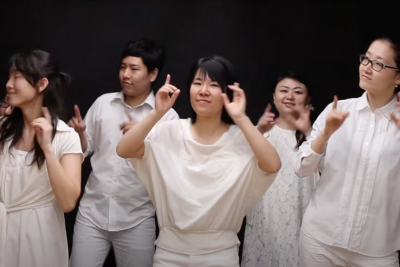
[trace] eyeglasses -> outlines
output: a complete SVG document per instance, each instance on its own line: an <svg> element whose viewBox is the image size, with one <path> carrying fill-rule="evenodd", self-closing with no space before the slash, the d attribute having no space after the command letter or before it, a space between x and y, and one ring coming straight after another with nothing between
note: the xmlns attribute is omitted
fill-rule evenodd
<svg viewBox="0 0 400 267"><path fill-rule="evenodd" d="M394 69L395 70L400 71L400 69L397 67L389 66L382 63L378 61L369 59L366 55L361 55L360 58L360 62L361 64L366 66L370 63L371 63L372 69L378 72L380 71L384 68Z"/></svg>
<svg viewBox="0 0 400 267"><path fill-rule="evenodd" d="M9 103L8 102L8 97L7 96L2 100L0 106L1 104L1 108L6 108L10 107Z"/></svg>

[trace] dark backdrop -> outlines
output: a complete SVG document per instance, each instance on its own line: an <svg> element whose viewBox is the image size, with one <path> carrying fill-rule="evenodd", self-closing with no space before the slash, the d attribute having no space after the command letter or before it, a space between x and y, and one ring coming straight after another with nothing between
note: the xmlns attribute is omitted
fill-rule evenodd
<svg viewBox="0 0 400 267"><path fill-rule="evenodd" d="M247 113L255 124L271 97L271 85L275 79L278 71L289 69L299 69L310 78L315 91L312 103L317 115L332 99L335 93L341 98L357 97L362 93L358 86L358 57L367 47L372 38L380 34L393 31L398 23L395 19L395 6L368 6L362 1L350 1L346 3L299 1L282 0L278 3L270 1L192 1L156 0L136 1L132 0L83 2L78 3L62 1L21 1L3 4L1 22L1 45L0 60L1 80L5 85L7 78L7 59L13 53L25 48L38 48L48 51L60 61L63 70L71 74L74 80L65 98L67 120L73 113L73 105L78 103L84 115L97 97L105 93L120 90L118 76L120 51L131 37L145 37L159 40L167 47L167 62L156 87L160 86L167 72L172 75L172 83L183 90L174 107L181 117L187 117L189 113L188 96L184 87L191 64L200 57L217 53L231 60L239 73L241 87L245 89L248 100ZM68 237L70 246L76 210L66 215ZM91 164L86 160L83 167L82 186L86 184ZM104 266L114 266L112 252ZM5 96L2 89L0 97Z"/></svg>

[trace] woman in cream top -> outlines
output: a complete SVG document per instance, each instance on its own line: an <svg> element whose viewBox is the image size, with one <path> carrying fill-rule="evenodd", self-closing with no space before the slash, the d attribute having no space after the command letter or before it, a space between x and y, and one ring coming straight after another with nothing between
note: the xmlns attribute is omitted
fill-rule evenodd
<svg viewBox="0 0 400 267"><path fill-rule="evenodd" d="M79 138L76 132L62 121L57 119L59 105L57 101L56 92L66 85L66 75L59 72L57 67L47 52L36 50L15 54L11 59L9 78L7 85L8 104L14 109L0 119L0 267L68 267L68 247L65 229L64 213L73 210L80 195L81 162L83 158Z"/></svg>
<svg viewBox="0 0 400 267"><path fill-rule="evenodd" d="M245 106L246 102L244 93L235 82L231 63L223 58L215 56L200 59L194 66L189 77L189 91L193 116L189 119L163 122L154 127L158 120L171 108L181 90L170 84L170 75L165 84L157 93L155 109L145 118L134 126L122 139L118 145L117 152L121 157L132 158L132 164L143 181L156 208L160 230L154 262L154 266L197 266L201 267L222 266L232 267L239 266L237 233L244 217L253 205L257 203L270 185L280 167L280 160L276 151L251 122L245 114ZM233 102L228 97L233 91Z"/></svg>

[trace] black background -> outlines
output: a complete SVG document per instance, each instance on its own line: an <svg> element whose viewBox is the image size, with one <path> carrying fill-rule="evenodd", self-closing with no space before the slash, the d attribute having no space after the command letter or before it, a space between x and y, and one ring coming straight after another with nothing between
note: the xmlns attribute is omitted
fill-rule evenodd
<svg viewBox="0 0 400 267"><path fill-rule="evenodd" d="M159 88L166 74L172 74L172 83L183 90L174 107L182 118L189 116L189 102L185 86L190 66L200 57L217 54L228 58L235 66L240 78L240 85L246 92L248 103L247 113L255 124L271 99L271 87L279 71L289 69L299 69L311 79L314 90L313 106L317 115L332 100L334 93L341 99L360 96L363 92L358 86L358 58L367 48L372 39L383 34L392 34L399 30L395 2L370 5L361 1L336 1L270 1L192 1L156 0L136 1L132 0L72 2L60 1L21 1L2 4L0 20L1 25L0 78L4 85L8 78L7 61L12 54L24 48L39 48L49 52L60 61L62 69L73 76L73 83L65 98L67 114L65 120L73 115L73 105L78 103L84 115L97 97L105 93L120 90L118 75L120 53L126 42L133 37L143 37L155 39L163 43L167 50L167 61L155 88ZM66 215L67 229L70 246L76 210ZM86 160L83 167L82 186L86 183L90 170L90 162ZM112 252L104 266L114 266ZM1 90L0 97L4 97L5 90Z"/></svg>

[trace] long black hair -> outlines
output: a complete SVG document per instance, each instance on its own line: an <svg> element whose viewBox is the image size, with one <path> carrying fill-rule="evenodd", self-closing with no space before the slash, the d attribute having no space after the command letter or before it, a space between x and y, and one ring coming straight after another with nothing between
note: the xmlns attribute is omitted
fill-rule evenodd
<svg viewBox="0 0 400 267"><path fill-rule="evenodd" d="M10 73L16 71L22 74L29 84L36 87L43 78L47 78L48 84L46 88L40 93L43 95L43 107L47 107L51 115L53 127L53 139L55 135L58 119L62 109L61 99L59 96L60 90L68 86L70 79L67 74L60 72L58 65L52 58L50 54L44 51L38 50L28 50L12 55L9 61L9 69ZM0 153L2 153L6 142L12 140L9 149L10 154L12 149L21 139L23 134L24 122L22 110L18 107L14 107L13 112L9 115L1 118L0 135ZM31 152L35 152L32 164L36 163L39 168L44 164L45 157L43 152L35 137L34 142L34 147Z"/></svg>
<svg viewBox="0 0 400 267"><path fill-rule="evenodd" d="M285 71L280 73L273 86L273 93L275 93L277 84L287 78L297 81L301 83L306 87L307 93L306 106L307 104L310 108L310 114L311 116L312 109L311 102L313 93L312 88L309 81L305 79L305 77L298 73L290 70L289 71ZM296 130L295 134L297 143L295 149L299 148L306 139L306 134L298 130ZM277 111L275 107L273 107L273 112L277 115ZM310 115L311 124L312 123L312 119Z"/></svg>
<svg viewBox="0 0 400 267"><path fill-rule="evenodd" d="M208 76L211 80L216 82L220 85L223 92L226 93L229 99L232 100L233 94L232 90L228 88L228 85L232 85L236 82L238 82L235 74L233 66L230 61L222 57L218 56L212 56L210 57L205 57L200 59L195 63L191 69L187 83L187 88L190 98L190 88L197 72L200 71L200 75L204 76ZM230 124L234 124L233 119L229 115L224 106L221 115L221 120L225 123ZM197 115L192 106L191 108L191 122L194 124L196 121Z"/></svg>

